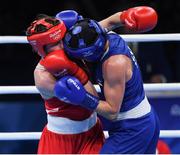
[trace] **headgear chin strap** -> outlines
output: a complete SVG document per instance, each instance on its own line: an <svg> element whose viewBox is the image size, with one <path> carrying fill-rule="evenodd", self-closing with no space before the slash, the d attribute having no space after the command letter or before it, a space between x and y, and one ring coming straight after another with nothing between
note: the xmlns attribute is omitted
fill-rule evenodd
<svg viewBox="0 0 180 155"><path fill-rule="evenodd" d="M27 30L27 39L32 46L35 51L37 51L40 56L44 57L47 55L44 49L44 46L50 44L55 43L59 41L64 37L66 30L65 24L60 20L55 19L57 18L46 18L48 17L40 19L39 20L35 20ZM38 30L38 27L43 27L43 30Z"/></svg>
<svg viewBox="0 0 180 155"><path fill-rule="evenodd" d="M67 53L71 56L75 58L82 59L89 61L96 61L100 59L104 52L104 50L106 42L106 34L103 28L94 20L89 19L85 19L80 21L72 27L70 29L66 34L64 38L64 48ZM91 39L91 40L89 39L90 37Z"/></svg>

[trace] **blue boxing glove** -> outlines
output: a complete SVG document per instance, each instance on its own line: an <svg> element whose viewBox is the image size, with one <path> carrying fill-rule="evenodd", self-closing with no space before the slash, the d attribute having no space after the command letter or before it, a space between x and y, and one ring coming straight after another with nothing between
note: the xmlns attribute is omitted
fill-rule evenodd
<svg viewBox="0 0 180 155"><path fill-rule="evenodd" d="M75 25L75 23L79 20L83 19L84 18L75 11L73 10L65 10L63 11L62 11L56 14L56 18L61 19L65 24L67 28L68 29L74 25Z"/></svg>
<svg viewBox="0 0 180 155"><path fill-rule="evenodd" d="M59 99L68 103L70 103L74 105L79 105L90 110L95 110L97 107L99 102L99 98L87 92L84 88L80 81L76 78L72 76L64 76L64 77L57 81L54 88L55 96Z"/></svg>

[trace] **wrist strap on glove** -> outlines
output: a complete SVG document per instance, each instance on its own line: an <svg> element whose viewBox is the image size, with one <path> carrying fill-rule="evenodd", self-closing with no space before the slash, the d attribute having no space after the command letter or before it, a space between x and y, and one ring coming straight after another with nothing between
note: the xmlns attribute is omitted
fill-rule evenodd
<svg viewBox="0 0 180 155"><path fill-rule="evenodd" d="M99 97L97 97L87 92L86 91L86 95L84 99L82 104L80 105L88 109L93 111L94 110L96 109L99 103Z"/></svg>

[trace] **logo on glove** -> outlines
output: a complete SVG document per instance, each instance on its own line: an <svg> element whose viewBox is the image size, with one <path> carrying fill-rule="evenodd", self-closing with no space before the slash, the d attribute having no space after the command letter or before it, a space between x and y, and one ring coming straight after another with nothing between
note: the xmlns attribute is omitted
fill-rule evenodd
<svg viewBox="0 0 180 155"><path fill-rule="evenodd" d="M64 76L68 74L68 70L67 69L63 69L62 71L55 73L54 74L55 76L59 78Z"/></svg>
<svg viewBox="0 0 180 155"><path fill-rule="evenodd" d="M67 81L73 84L77 89L78 90L80 90L80 88L74 80L70 79L67 80Z"/></svg>

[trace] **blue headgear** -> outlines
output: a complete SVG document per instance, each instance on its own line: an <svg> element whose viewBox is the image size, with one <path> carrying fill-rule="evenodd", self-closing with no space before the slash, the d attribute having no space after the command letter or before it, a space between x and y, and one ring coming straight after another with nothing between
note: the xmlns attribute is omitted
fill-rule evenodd
<svg viewBox="0 0 180 155"><path fill-rule="evenodd" d="M106 42L106 33L104 29L94 20L89 19L85 19L80 21L79 21L72 27L69 30L66 34L64 40L64 48L67 53L71 56L75 58L82 59L89 61L96 61L101 58L102 54L103 55Z"/></svg>

